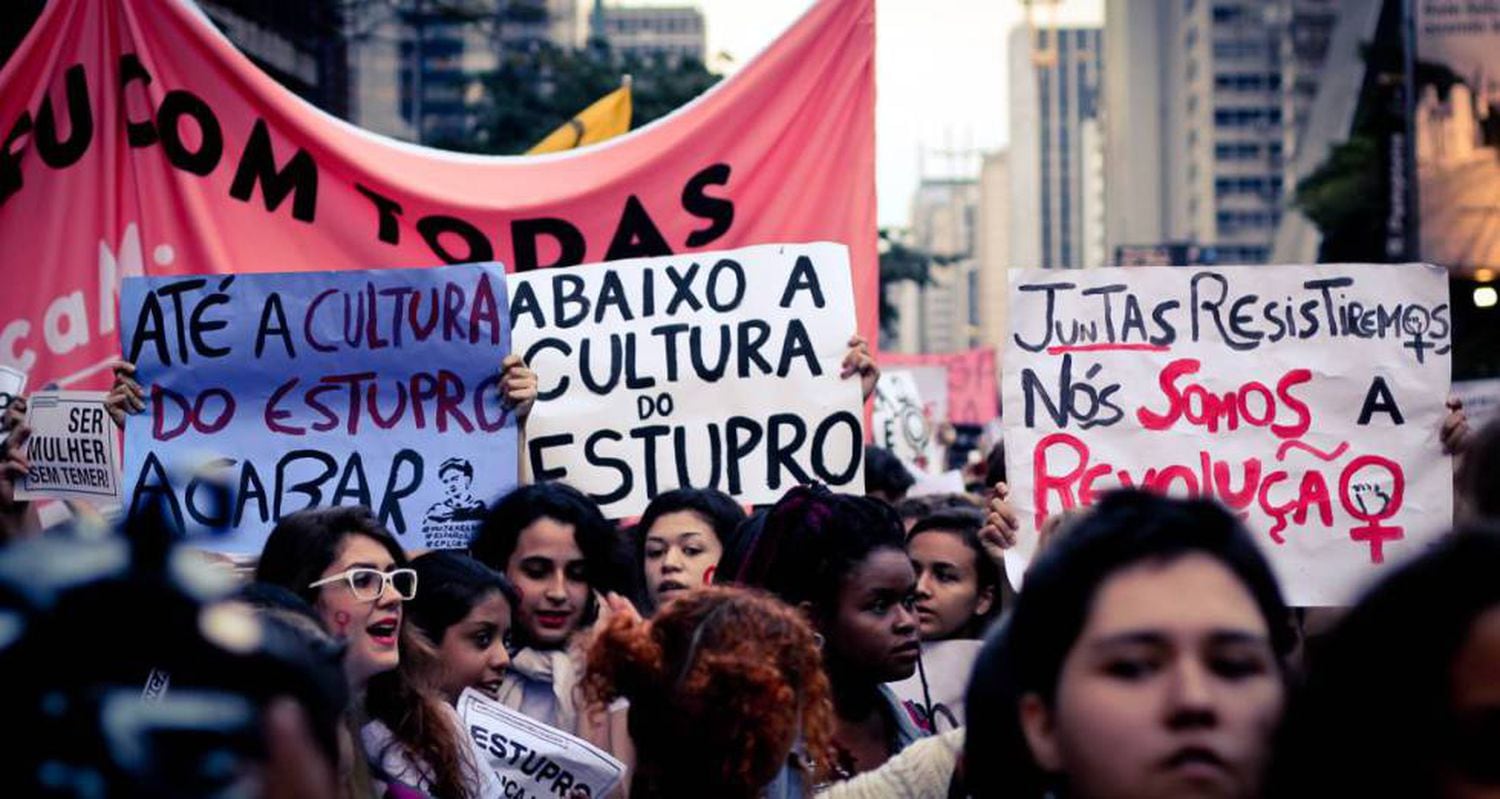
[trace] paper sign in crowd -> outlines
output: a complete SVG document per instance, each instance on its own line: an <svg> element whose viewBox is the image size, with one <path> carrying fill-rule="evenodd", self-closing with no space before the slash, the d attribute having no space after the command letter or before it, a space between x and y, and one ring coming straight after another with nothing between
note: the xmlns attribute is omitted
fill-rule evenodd
<svg viewBox="0 0 1500 799"><path fill-rule="evenodd" d="M503 402L498 364L509 351L506 280L499 264L420 269L128 279L121 294L122 349L147 393L145 411L126 424L125 475L129 508L164 501L169 522L183 529L218 528L221 537L202 543L227 552L257 553L275 521L305 507L364 504L409 548L465 547L487 504L516 483L516 424ZM233 497L226 508L207 501L213 493L199 489L205 469L228 482Z"/></svg>
<svg viewBox="0 0 1500 799"><path fill-rule="evenodd" d="M935 427L927 405L924 401L914 375L907 369L884 370L877 384L871 420L873 444L889 451L910 468L922 473L939 471L942 467L935 443Z"/></svg>
<svg viewBox="0 0 1500 799"><path fill-rule="evenodd" d="M30 469L17 487L16 498L22 500L46 498L76 500L98 505L112 505L120 500L117 429L105 410L103 392L62 391L45 391L32 394L28 399L27 422L32 431L26 446Z"/></svg>
<svg viewBox="0 0 1500 799"><path fill-rule="evenodd" d="M622 778L625 766L607 753L583 740L546 725L468 688L459 697L457 706L466 734L485 758L485 766L493 770L501 783L506 797L604 797Z"/></svg>
<svg viewBox="0 0 1500 799"><path fill-rule="evenodd" d="M524 273L511 277L515 347L539 376L539 399L527 422L525 459L534 480L563 480L592 495L609 518L638 515L655 495L680 486L720 488L744 503L772 503L794 484L818 481L837 491L863 492L862 425L859 381L839 377L855 317L847 248L838 244L775 245Z"/></svg>
<svg viewBox="0 0 1500 799"><path fill-rule="evenodd" d="M1158 267L1072 271L1015 270L1011 274L1011 332L1003 362L1007 470L1023 528L1020 544L1008 554L1008 574L1020 575L1037 542L1036 532L1046 517L1092 503L1101 492L1122 485L1142 486L1177 495L1212 496L1242 516L1267 552L1291 604L1340 605L1401 556L1418 551L1452 521L1452 460L1442 453L1438 436L1449 388L1451 316L1444 270L1420 264L1193 268Z"/></svg>

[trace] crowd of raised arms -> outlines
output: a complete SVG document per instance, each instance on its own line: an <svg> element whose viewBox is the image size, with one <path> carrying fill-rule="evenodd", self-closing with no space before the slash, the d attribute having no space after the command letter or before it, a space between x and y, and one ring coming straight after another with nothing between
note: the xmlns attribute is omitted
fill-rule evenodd
<svg viewBox="0 0 1500 799"><path fill-rule="evenodd" d="M1456 456L1458 527L1422 555L1392 570L1350 609L1288 608L1266 559L1241 520L1217 504L1120 489L1085 510L1049 519L1023 582L1006 573L1005 553L1020 531L997 453L964 494L904 498L913 478L895 458L879 449L866 450L866 496L836 494L819 485L793 487L771 506L748 509L716 490L685 488L659 494L633 525L608 521L590 497L561 482L522 485L491 503L467 551L406 552L368 507L328 507L292 513L276 524L235 602L337 670L320 685L265 687L262 796L490 797L520 795L501 783L455 706L467 689L604 750L627 766L615 795L641 797L1464 797L1500 796L1500 426L1471 432L1457 403L1434 438ZM35 534L35 510L13 499L12 484L26 470L24 399L8 410L0 501L7 546ZM501 365L507 401L523 415L536 398L536 376L514 355ZM119 425L143 407L144 390L121 363L109 406ZM958 698L935 704L931 657L960 652ZM843 367L870 394L878 372L863 342L855 339ZM133 624L128 607L99 625ZM551 796L588 795L559 783Z"/></svg>

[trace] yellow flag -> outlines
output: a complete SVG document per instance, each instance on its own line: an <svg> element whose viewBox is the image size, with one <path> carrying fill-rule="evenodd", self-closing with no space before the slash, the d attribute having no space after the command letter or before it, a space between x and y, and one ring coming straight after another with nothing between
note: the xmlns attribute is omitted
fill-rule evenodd
<svg viewBox="0 0 1500 799"><path fill-rule="evenodd" d="M597 101L555 130L530 149L526 154L537 154L562 151L605 140L629 131L632 109L630 81L627 79L622 86Z"/></svg>

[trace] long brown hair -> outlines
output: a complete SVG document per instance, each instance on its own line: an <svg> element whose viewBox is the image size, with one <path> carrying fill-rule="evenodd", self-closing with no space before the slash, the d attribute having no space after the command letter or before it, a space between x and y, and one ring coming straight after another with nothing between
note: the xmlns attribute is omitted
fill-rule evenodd
<svg viewBox="0 0 1500 799"><path fill-rule="evenodd" d="M471 787L481 784L476 769L484 767L464 754L463 730L452 721L454 713L436 687L434 676L439 672L437 651L409 622L403 623L400 635L400 667L371 677L365 699L365 709L371 718L383 722L393 736L387 747L399 747L427 783L426 789L436 797L462 799L470 796ZM383 759L384 751L368 753L376 763Z"/></svg>
<svg viewBox="0 0 1500 799"><path fill-rule="evenodd" d="M833 717L830 691L812 629L798 612L759 590L721 586L692 591L667 603L649 622L622 616L612 617L590 646L584 690L590 700L603 704L622 696L631 701L627 724L638 754L631 792L639 796L690 796L753 797L786 766L794 744L800 741L813 762L807 782L823 777L828 764Z"/></svg>

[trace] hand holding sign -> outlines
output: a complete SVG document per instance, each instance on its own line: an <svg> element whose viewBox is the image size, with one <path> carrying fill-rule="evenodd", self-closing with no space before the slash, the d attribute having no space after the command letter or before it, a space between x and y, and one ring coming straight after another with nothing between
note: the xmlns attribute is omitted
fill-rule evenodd
<svg viewBox="0 0 1500 799"><path fill-rule="evenodd" d="M118 427L124 429L126 415L138 413L145 409L145 394L142 388L132 377L135 372L135 365L127 361L116 361L110 365L115 379L105 401L107 412Z"/></svg>
<svg viewBox="0 0 1500 799"><path fill-rule="evenodd" d="M524 420L534 405L538 392L537 376L522 359L519 355L512 353L504 358L501 365L501 374L504 391L504 400L513 410L518 419Z"/></svg>
<svg viewBox="0 0 1500 799"><path fill-rule="evenodd" d="M1463 407L1462 400L1451 395L1447 400L1446 405L1449 412L1445 417L1439 434L1443 445L1444 452L1451 455L1456 455L1463 452L1470 429Z"/></svg>
<svg viewBox="0 0 1500 799"><path fill-rule="evenodd" d="M1019 519L1014 508L1008 501L1009 487L1005 482L999 482L993 488L993 493L986 504L985 521L979 532L979 539L987 554L997 565L1003 564L1005 551L1015 546L1020 528Z"/></svg>
<svg viewBox="0 0 1500 799"><path fill-rule="evenodd" d="M874 393L880 377L880 370L869 350L868 344L862 336L854 335L848 342L849 350L846 354L842 363L841 378L847 378L858 373L861 381L862 399L868 401Z"/></svg>

